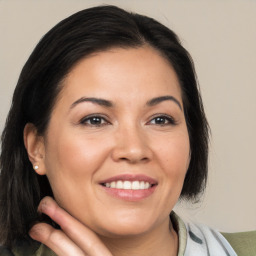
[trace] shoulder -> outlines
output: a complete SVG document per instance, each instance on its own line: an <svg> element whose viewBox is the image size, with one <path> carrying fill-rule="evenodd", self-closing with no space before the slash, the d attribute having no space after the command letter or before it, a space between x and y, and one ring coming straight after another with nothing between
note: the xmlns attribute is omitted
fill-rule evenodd
<svg viewBox="0 0 256 256"><path fill-rule="evenodd" d="M196 224L190 221L186 221L182 220L179 216L172 212L170 217L174 227L178 233L179 241L179 249L178 256L202 256L209 255L228 256L226 255L233 256L238 256L234 250L227 240L226 240L222 234L217 231L212 229L207 226L199 224Z"/></svg>
<svg viewBox="0 0 256 256"><path fill-rule="evenodd" d="M194 255L211 255L211 253L215 253L215 255L224 256L225 255L235 256L237 255L234 249L221 233L205 225L192 223L186 223L188 237L187 242L187 247L188 255L191 255L188 253L193 252L193 253L197 252L198 253ZM203 252L204 254L201 253Z"/></svg>
<svg viewBox="0 0 256 256"><path fill-rule="evenodd" d="M14 254L7 248L3 246L0 246L0 256L14 256Z"/></svg>
<svg viewBox="0 0 256 256"><path fill-rule="evenodd" d="M11 249L3 246L0 246L0 256L25 256L23 255L30 256L56 256L56 254L47 247L46 246L35 241L20 240L19 239Z"/></svg>
<svg viewBox="0 0 256 256"><path fill-rule="evenodd" d="M245 232L233 233L222 233L222 234L231 245L233 247L237 254L243 256L243 255L250 256L256 255L256 230L254 231Z"/></svg>
<svg viewBox="0 0 256 256"><path fill-rule="evenodd" d="M219 232L204 225L194 223L194 222L181 220L181 218L174 213L171 214L171 219L178 233L179 239L179 251L178 256L202 256L209 255L228 256L226 255L233 256L237 256L237 254L225 237Z"/></svg>
<svg viewBox="0 0 256 256"><path fill-rule="evenodd" d="M36 255L35 253L39 247L40 245L39 243L32 241L30 241L25 239L21 239L16 241L15 241L12 247L10 248L4 246L0 246L0 256L14 256L31 255Z"/></svg>

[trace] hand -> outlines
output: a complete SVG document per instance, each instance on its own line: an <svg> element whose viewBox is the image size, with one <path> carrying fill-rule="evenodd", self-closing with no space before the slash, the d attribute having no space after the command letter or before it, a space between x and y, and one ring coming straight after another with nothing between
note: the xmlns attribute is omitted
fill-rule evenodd
<svg viewBox="0 0 256 256"><path fill-rule="evenodd" d="M29 232L29 234L33 239L38 241L44 244L53 250L57 255L66 256L74 255L75 256L109 256L113 255L110 252L94 232L81 223L70 215L64 210L58 206L56 202L50 197L46 197L41 200L38 209L38 211L47 215L61 227L61 229L54 229L51 225L44 223L38 223L33 226Z"/></svg>

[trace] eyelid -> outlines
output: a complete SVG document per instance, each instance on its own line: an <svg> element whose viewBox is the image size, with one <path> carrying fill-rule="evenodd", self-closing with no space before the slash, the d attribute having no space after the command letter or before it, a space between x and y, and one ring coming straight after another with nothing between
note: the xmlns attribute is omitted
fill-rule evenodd
<svg viewBox="0 0 256 256"><path fill-rule="evenodd" d="M156 114L154 114L147 123L148 124L150 124L151 121L159 117L167 118L166 119L170 122L166 124L162 124L162 126L173 125L177 125L178 123L176 119L172 116L168 114L160 113ZM157 125L161 125L159 124L154 124Z"/></svg>
<svg viewBox="0 0 256 256"><path fill-rule="evenodd" d="M105 115L98 113L94 113L83 117L79 120L79 124L83 125L87 125L86 124L86 120L87 121L92 118L94 118L94 117L103 119L105 123L103 124L99 124L98 126L102 126L105 125L110 124L110 121L108 120L109 118ZM95 126L97 127L97 125L89 124L87 124L89 126Z"/></svg>

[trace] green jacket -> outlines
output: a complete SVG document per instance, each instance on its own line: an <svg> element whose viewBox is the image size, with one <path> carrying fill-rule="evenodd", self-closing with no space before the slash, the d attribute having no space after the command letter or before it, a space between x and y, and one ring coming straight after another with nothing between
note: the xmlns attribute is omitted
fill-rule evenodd
<svg viewBox="0 0 256 256"><path fill-rule="evenodd" d="M230 233L222 233L222 234L234 249L238 256L256 256L256 231L252 231L248 232Z"/></svg>

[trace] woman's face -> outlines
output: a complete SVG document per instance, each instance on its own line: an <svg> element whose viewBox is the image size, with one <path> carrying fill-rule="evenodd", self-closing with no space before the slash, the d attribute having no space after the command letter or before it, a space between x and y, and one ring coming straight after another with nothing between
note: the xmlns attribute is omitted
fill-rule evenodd
<svg viewBox="0 0 256 256"><path fill-rule="evenodd" d="M47 132L44 138L44 154L43 162L39 167L48 176L56 201L72 215L100 235L111 237L146 233L162 226L168 222L168 216L178 199L180 194L190 158L190 147L188 133L183 110L181 91L177 77L173 69L163 57L155 50L149 47L144 47L135 49L122 49L116 48L95 54L80 61L70 72L64 82L63 87L51 116Z"/></svg>

